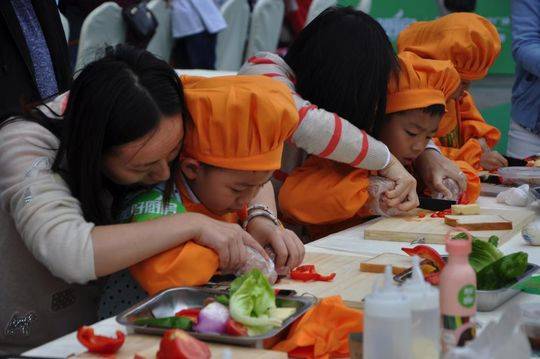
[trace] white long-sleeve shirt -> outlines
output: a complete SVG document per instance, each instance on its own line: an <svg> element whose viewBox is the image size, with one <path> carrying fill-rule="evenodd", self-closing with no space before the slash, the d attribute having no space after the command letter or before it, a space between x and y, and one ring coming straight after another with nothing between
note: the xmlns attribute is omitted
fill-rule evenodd
<svg viewBox="0 0 540 359"><path fill-rule="evenodd" d="M171 12L172 34L174 38L179 38L200 33L206 31L211 34L217 33L226 28L227 24L214 0L172 0L171 3L172 8Z"/></svg>

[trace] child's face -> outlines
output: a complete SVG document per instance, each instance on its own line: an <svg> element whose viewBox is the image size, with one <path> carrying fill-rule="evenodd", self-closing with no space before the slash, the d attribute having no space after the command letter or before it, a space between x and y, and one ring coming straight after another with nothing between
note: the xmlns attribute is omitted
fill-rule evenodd
<svg viewBox="0 0 540 359"><path fill-rule="evenodd" d="M182 172L188 181L193 192L205 207L212 212L218 215L222 215L241 210L243 206L251 201L257 194L262 186L268 182L271 178L273 171L245 171L225 169L206 165L193 159L188 158L182 160L181 164Z"/></svg>
<svg viewBox="0 0 540 359"><path fill-rule="evenodd" d="M388 115L388 119L386 120L379 133L379 139L386 144L392 153L403 165L408 166L416 159L425 148L428 142L435 134L438 128L441 117L436 115L431 115L425 112L421 109L414 109Z"/></svg>

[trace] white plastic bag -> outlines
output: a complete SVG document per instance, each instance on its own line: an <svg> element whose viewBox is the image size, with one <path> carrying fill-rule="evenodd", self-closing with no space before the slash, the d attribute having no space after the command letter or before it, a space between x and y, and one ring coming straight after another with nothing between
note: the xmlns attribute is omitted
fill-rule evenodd
<svg viewBox="0 0 540 359"><path fill-rule="evenodd" d="M506 310L498 323L494 322L490 322L482 331L476 339L468 343L465 347L455 348L445 355L443 359L528 359L532 356L530 344L526 336L519 327L523 319L519 305L515 305Z"/></svg>
<svg viewBox="0 0 540 359"><path fill-rule="evenodd" d="M496 200L499 203L504 203L508 205L514 206L518 206L523 207L528 205L533 199L529 192L529 185L525 184L521 186L516 188L511 188L502 192L497 195Z"/></svg>

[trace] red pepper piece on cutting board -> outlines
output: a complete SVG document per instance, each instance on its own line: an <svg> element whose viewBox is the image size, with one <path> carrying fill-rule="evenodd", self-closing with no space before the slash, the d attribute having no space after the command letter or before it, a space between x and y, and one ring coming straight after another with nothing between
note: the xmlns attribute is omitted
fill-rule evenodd
<svg viewBox="0 0 540 359"><path fill-rule="evenodd" d="M87 326L83 326L78 329L77 338L81 344L87 348L89 352L101 354L112 354L116 353L123 344L125 340L125 336L123 332L119 331L116 331L116 338L108 337L94 334L94 328Z"/></svg>
<svg viewBox="0 0 540 359"><path fill-rule="evenodd" d="M156 355L156 359L206 359L212 357L208 345L200 341L181 330L177 329L173 329L165 332L160 342L159 350Z"/></svg>
<svg viewBox="0 0 540 359"><path fill-rule="evenodd" d="M201 308L196 307L194 308L189 308L181 310L176 313L175 314L176 317L184 317L191 320L194 324L198 324L198 316L201 310Z"/></svg>
<svg viewBox="0 0 540 359"><path fill-rule="evenodd" d="M429 246L425 245L418 245L412 248L401 248L404 252L411 256L417 255L421 258L430 260L438 269L439 271L443 269L445 265L445 263L443 259L438 252Z"/></svg>
<svg viewBox="0 0 540 359"><path fill-rule="evenodd" d="M314 265L303 265L293 269L290 274L290 278L294 280L305 281L303 282L312 281L330 281L334 279L336 275L335 273L331 273L327 275L322 275L317 272Z"/></svg>

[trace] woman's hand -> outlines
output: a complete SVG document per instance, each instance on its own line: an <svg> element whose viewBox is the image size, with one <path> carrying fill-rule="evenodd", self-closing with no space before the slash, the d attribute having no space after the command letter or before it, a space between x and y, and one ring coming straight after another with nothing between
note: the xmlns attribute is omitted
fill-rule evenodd
<svg viewBox="0 0 540 359"><path fill-rule="evenodd" d="M443 183L443 179L448 178L453 179L458 185L461 192L465 192L467 187L466 177L454 163L435 150L431 149L425 149L422 153L414 162L415 173L416 173L423 184L433 193L442 193L444 198L452 198L452 193Z"/></svg>
<svg viewBox="0 0 540 359"><path fill-rule="evenodd" d="M248 233L241 228L238 224L232 224L216 220L204 215L196 213L189 213L186 215L191 215L190 222L194 227L194 233L193 240L199 244L212 249L219 255L220 263L220 269L226 272L234 272L244 265L247 259L246 246L251 247L268 260L268 256L261 245Z"/></svg>
<svg viewBox="0 0 540 359"><path fill-rule="evenodd" d="M416 179L412 176L398 160L393 155L388 166L378 172L379 175L395 183L395 187L391 190L386 191L384 201L389 208L396 208L400 211L406 212L419 206L419 199L416 191L417 183Z"/></svg>
<svg viewBox="0 0 540 359"><path fill-rule="evenodd" d="M305 254L304 245L295 233L289 230L275 225L270 219L262 217L256 217L250 221L247 227L248 232L263 246L271 246L276 255L275 263L277 274L285 274L302 263Z"/></svg>

